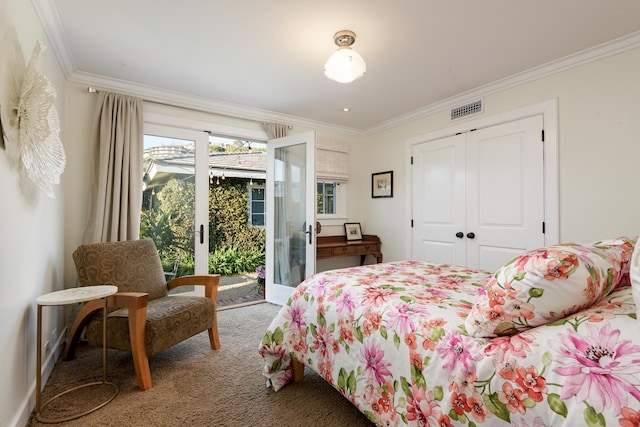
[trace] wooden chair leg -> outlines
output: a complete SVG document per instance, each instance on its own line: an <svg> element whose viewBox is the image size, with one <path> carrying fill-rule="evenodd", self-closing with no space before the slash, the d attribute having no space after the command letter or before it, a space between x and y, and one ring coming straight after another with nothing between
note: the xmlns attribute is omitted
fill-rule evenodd
<svg viewBox="0 0 640 427"><path fill-rule="evenodd" d="M144 391L148 390L152 388L152 382L149 365L148 358L145 351L143 355L136 351L132 352L136 376L140 389Z"/></svg>
<svg viewBox="0 0 640 427"><path fill-rule="evenodd" d="M213 316L213 323L212 327L208 329L209 338L210 342L210 345L212 349L216 350L220 349L221 345L218 330L217 309ZM217 287L216 290L217 292Z"/></svg>
<svg viewBox="0 0 640 427"><path fill-rule="evenodd" d="M217 324L210 328L208 330L209 337L211 348L215 350L219 350L221 346L219 337L218 333Z"/></svg>
<svg viewBox="0 0 640 427"><path fill-rule="evenodd" d="M95 301L90 301L85 304L77 315L71 328L62 356L63 360L70 360L74 358L76 346L80 336L85 327L91 319L91 318L96 311L102 310L103 306L102 300L93 300Z"/></svg>
<svg viewBox="0 0 640 427"><path fill-rule="evenodd" d="M304 365L300 362L294 359L292 359L292 368L293 372L294 382L298 382L302 381L304 374Z"/></svg>
<svg viewBox="0 0 640 427"><path fill-rule="evenodd" d="M140 307L134 310L129 309L129 328L131 348L136 375L140 390L148 390L152 388L152 382L147 354L145 344L146 316L146 306Z"/></svg>

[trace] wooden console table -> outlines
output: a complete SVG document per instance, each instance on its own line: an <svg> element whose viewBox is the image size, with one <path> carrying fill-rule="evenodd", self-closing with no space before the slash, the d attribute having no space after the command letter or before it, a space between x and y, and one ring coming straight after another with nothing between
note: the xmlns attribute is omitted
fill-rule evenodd
<svg viewBox="0 0 640 427"><path fill-rule="evenodd" d="M345 236L325 236L327 237L318 236L316 244L317 259L323 259L335 257L350 256L360 255L360 265L363 265L366 257L369 253L376 258L377 263L381 263L383 259L381 251L381 242L377 235L363 235L363 239L355 241L347 241Z"/></svg>

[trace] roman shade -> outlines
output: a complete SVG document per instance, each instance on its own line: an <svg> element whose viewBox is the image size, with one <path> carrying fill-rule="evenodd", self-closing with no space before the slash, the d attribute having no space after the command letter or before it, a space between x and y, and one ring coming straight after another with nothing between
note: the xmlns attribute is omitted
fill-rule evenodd
<svg viewBox="0 0 640 427"><path fill-rule="evenodd" d="M349 180L349 147L347 143L334 140L318 138L316 146L316 179L320 181L328 181L345 182Z"/></svg>

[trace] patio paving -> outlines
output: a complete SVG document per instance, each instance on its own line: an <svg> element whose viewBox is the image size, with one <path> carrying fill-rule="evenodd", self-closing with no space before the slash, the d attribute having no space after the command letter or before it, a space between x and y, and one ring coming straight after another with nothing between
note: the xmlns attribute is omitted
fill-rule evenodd
<svg viewBox="0 0 640 427"><path fill-rule="evenodd" d="M249 274L245 274L229 276L222 276L220 282L218 300L218 307L221 309L231 308L236 306L263 302L264 298L257 286L257 276L254 272Z"/></svg>

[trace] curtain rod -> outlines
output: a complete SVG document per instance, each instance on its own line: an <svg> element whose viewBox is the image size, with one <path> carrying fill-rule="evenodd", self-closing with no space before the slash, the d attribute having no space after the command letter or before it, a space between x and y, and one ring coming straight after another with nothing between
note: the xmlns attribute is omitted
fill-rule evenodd
<svg viewBox="0 0 640 427"><path fill-rule="evenodd" d="M184 107L178 107L174 105L169 104L156 101L144 100L143 98L143 101L148 102L155 103L155 104L168 106L176 108L186 108ZM87 86L87 91L92 94L99 93L98 89L95 88L91 86ZM190 109L194 111L203 112L202 110L195 109L186 107L188 108L186 109ZM293 129L293 126L289 125L287 125L288 130L289 129ZM229 117L237 118L239 118L235 116L231 116Z"/></svg>

